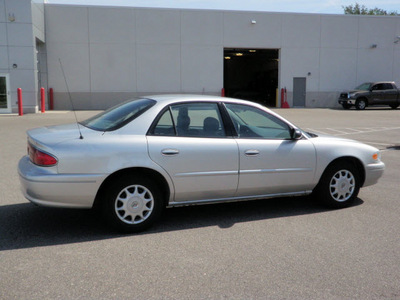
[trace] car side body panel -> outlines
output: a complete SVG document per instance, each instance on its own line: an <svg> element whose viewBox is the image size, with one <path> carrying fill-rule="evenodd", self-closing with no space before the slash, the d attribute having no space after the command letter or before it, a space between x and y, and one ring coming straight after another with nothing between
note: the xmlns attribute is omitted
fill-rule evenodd
<svg viewBox="0 0 400 300"><path fill-rule="evenodd" d="M328 165L338 159L353 159L358 161L362 165L362 169L358 171L365 173L365 178L363 186L367 186L376 183L378 179L382 176L384 169L384 163L379 160L373 160L373 154L377 154L379 150L373 147L356 141L345 139L328 136L323 136L311 139L311 140L315 146L317 153L317 165L315 178L319 180Z"/></svg>

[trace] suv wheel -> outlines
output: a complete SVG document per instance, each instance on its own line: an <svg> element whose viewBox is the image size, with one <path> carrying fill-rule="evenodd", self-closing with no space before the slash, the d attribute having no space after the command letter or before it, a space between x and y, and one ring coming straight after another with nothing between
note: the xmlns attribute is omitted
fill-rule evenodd
<svg viewBox="0 0 400 300"><path fill-rule="evenodd" d="M366 100L364 99L358 99L356 102L355 106L357 110L364 110L366 108L367 104Z"/></svg>

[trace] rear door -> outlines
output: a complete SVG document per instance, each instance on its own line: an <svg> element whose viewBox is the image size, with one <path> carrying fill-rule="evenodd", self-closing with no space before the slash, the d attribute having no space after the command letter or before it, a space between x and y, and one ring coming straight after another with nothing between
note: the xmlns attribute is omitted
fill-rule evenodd
<svg viewBox="0 0 400 300"><path fill-rule="evenodd" d="M398 92L397 88L396 88L390 83L386 83L384 84L385 88L384 93L385 104L389 104L387 105L393 104L397 104L397 100Z"/></svg>
<svg viewBox="0 0 400 300"><path fill-rule="evenodd" d="M161 115L147 137L150 158L167 171L173 181L175 190L174 202L214 200L233 197L237 190L239 162L238 157L238 146L233 138L227 137L225 128L220 113L218 103L196 102L168 106Z"/></svg>

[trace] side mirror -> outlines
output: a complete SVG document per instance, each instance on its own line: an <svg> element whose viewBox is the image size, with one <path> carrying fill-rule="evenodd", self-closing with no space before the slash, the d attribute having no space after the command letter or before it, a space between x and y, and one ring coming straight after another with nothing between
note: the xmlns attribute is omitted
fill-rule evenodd
<svg viewBox="0 0 400 300"><path fill-rule="evenodd" d="M302 132L301 130L292 128L291 131L291 139L294 140L298 140L302 138Z"/></svg>

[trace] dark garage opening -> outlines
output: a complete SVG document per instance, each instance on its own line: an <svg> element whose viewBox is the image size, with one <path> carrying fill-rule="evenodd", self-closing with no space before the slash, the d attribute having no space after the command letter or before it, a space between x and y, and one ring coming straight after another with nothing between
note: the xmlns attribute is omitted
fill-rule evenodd
<svg viewBox="0 0 400 300"><path fill-rule="evenodd" d="M276 100L278 84L279 49L250 49L224 48L224 87L226 96L253 101L271 107L276 107Z"/></svg>

